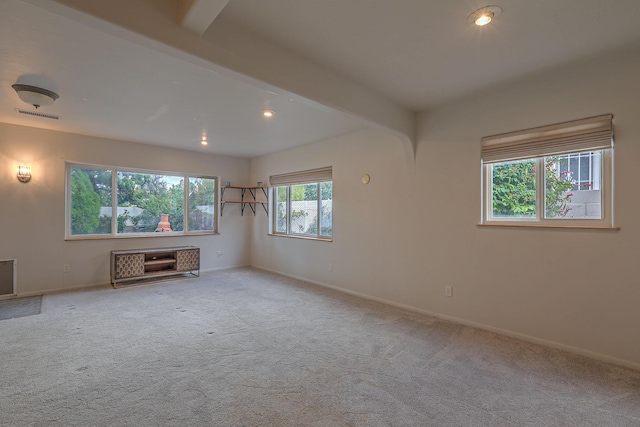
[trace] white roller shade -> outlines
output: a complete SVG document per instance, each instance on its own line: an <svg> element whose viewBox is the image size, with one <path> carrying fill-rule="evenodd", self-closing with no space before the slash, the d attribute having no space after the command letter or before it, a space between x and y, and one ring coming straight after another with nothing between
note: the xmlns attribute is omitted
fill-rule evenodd
<svg viewBox="0 0 640 427"><path fill-rule="evenodd" d="M270 186L284 186L302 184L332 181L332 167L326 167L317 169L270 176Z"/></svg>
<svg viewBox="0 0 640 427"><path fill-rule="evenodd" d="M491 136L482 138L482 146L481 155L483 163L492 163L554 155L578 152L601 150L613 147L613 139L612 114L595 117L514 132Z"/></svg>

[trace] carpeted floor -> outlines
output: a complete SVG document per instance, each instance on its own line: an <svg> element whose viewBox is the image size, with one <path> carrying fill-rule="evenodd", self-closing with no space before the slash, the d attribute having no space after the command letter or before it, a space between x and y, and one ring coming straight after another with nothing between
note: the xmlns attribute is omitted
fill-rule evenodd
<svg viewBox="0 0 640 427"><path fill-rule="evenodd" d="M9 319L23 317L40 314L41 310L41 305L42 295L37 296L4 300L0 301L0 320L4 320Z"/></svg>
<svg viewBox="0 0 640 427"><path fill-rule="evenodd" d="M640 426L640 372L611 365L346 295L249 268L204 273L199 279L182 279L118 289L102 289L44 296L41 315L0 321L0 426L532 426Z"/></svg>

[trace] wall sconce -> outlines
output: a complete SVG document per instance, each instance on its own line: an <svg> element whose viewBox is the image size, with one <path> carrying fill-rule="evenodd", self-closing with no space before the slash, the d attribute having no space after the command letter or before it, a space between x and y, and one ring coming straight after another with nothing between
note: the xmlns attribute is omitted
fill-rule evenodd
<svg viewBox="0 0 640 427"><path fill-rule="evenodd" d="M30 181L31 179L31 171L30 166L26 165L20 165L18 166L17 179L21 182L26 183Z"/></svg>

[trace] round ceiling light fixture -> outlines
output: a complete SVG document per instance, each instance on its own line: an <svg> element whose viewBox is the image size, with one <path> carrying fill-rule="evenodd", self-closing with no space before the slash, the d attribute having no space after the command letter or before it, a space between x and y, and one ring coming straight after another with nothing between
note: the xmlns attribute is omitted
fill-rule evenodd
<svg viewBox="0 0 640 427"><path fill-rule="evenodd" d="M478 26L485 26L494 20L494 19L501 14L502 10L499 6L493 5L489 5L491 6L486 6L479 9L470 14L467 21Z"/></svg>
<svg viewBox="0 0 640 427"><path fill-rule="evenodd" d="M274 113L274 111L272 110L264 110L263 112L263 116L268 118L273 117Z"/></svg>
<svg viewBox="0 0 640 427"><path fill-rule="evenodd" d="M47 106L53 104L54 101L59 98L59 95L49 90L34 86L21 84L15 84L11 86L16 92L21 100L26 103L33 105L36 109L42 106Z"/></svg>

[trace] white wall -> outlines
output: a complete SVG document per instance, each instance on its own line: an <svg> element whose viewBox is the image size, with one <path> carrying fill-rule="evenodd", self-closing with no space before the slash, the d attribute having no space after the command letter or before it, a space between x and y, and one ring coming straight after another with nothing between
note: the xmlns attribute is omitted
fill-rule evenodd
<svg viewBox="0 0 640 427"><path fill-rule="evenodd" d="M514 82L419 115L416 163L405 160L403 143L374 130L357 133L254 159L251 164L252 180L268 181L269 175L332 164L334 176L334 239L331 243L267 236L267 219L257 217L253 227L252 265L446 317L638 368L640 368L640 281L637 267L640 255L640 227L637 188L640 159L640 107L640 51L626 51ZM483 136L604 114L614 113L615 141L615 222L620 231L490 228L477 226L480 215L480 140ZM363 172L371 175L371 183L364 186L359 180ZM444 297L444 285L453 285L453 298ZM328 263L334 264L334 272L328 272Z"/></svg>
<svg viewBox="0 0 640 427"><path fill-rule="evenodd" d="M210 269L249 264L248 240L250 236L251 220L250 216L240 217L238 205L228 205L219 223L220 235L65 241L65 161L114 166L206 174L220 177L222 182L228 180L241 185L249 174L249 160L219 156L58 132L0 123L0 259L18 259L18 294L24 294L109 283L110 250L189 245L201 247L201 269ZM16 177L16 170L19 163L30 163L33 177L29 183L20 183ZM63 273L64 264L70 264L70 272ZM223 250L223 257L216 256L218 250Z"/></svg>

